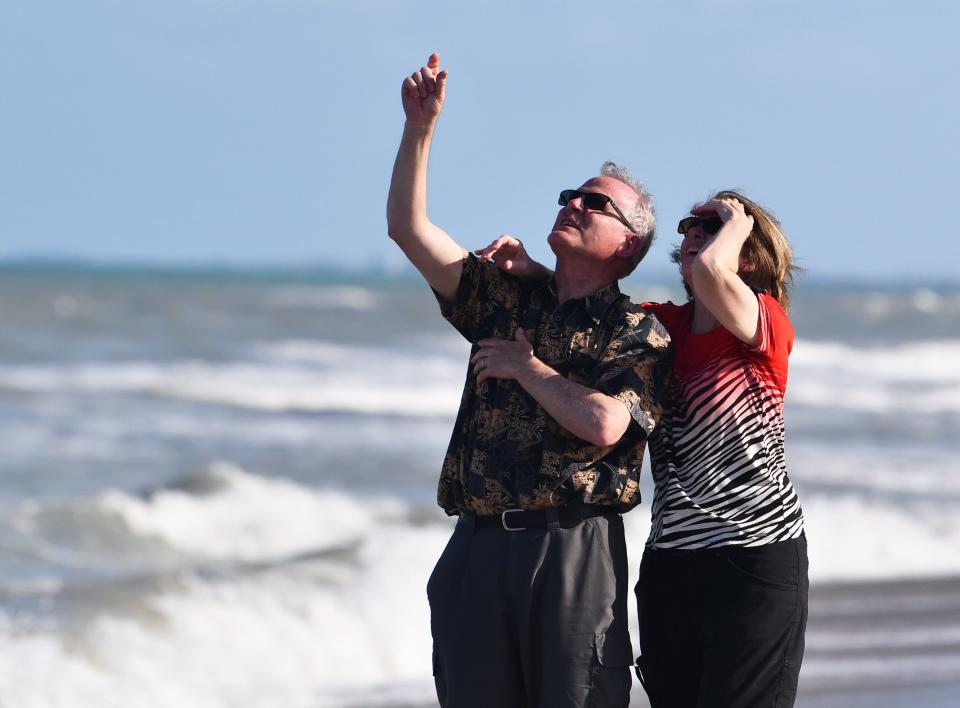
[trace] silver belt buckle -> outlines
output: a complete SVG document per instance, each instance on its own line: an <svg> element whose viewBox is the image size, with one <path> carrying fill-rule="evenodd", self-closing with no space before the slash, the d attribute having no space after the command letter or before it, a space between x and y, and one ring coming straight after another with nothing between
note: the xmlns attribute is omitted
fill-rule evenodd
<svg viewBox="0 0 960 708"><path fill-rule="evenodd" d="M514 528L507 526L507 522L506 517L508 513L517 512L522 512L524 509L507 509L502 512L501 517L501 524L504 530L511 531L522 531L527 529L524 527Z"/></svg>

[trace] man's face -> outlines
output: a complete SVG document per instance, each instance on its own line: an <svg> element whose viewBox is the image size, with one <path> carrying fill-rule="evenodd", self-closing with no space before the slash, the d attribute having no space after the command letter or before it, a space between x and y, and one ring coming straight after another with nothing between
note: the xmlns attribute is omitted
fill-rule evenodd
<svg viewBox="0 0 960 708"><path fill-rule="evenodd" d="M632 238L637 238L616 212L611 205L606 204L602 210L587 209L579 197L572 200L558 212L554 226L548 237L548 242L556 255L577 255L597 260L609 259ZM632 188L620 181L611 177L602 176L590 179L580 187L579 191L601 193L611 198L628 217L632 212L638 197Z"/></svg>

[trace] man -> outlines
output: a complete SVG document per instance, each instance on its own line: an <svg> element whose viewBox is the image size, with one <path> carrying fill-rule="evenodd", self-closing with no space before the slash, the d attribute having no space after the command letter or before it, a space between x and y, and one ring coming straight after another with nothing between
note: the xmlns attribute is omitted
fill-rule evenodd
<svg viewBox="0 0 960 708"><path fill-rule="evenodd" d="M634 269L653 238L654 219L648 193L612 163L604 164L604 174L560 195L562 206L547 241L557 257L555 277L521 280L470 254L427 218L426 175L431 138L444 101L447 74L434 53L425 66L403 81L402 100L406 120L391 182L387 211L389 233L433 288L445 318L474 345L460 409L441 474L437 499L447 513L461 518L428 583L438 697L445 708L529 708L620 707L629 704L632 654L627 627L626 555L621 514L639 503L638 478L646 438L660 417L657 390L668 369L668 337L658 321L618 292L617 280Z"/></svg>

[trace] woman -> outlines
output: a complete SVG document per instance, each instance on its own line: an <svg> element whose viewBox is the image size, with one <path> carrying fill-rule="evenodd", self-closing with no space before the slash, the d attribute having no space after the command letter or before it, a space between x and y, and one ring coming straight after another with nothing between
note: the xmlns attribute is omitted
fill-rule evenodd
<svg viewBox="0 0 960 708"><path fill-rule="evenodd" d="M679 265L689 300L685 305L644 303L668 329L675 347L673 374L662 421L649 440L655 485L651 530L642 559L637 587L641 654L637 670L654 708L792 706L795 699L807 616L807 562L802 511L785 469L782 410L793 331L786 313L794 270L792 251L775 217L737 192L721 191L680 221L678 231L684 238L672 257ZM518 241L503 236L478 254L488 259L499 252L499 267L519 273L534 273L543 268L529 260Z"/></svg>

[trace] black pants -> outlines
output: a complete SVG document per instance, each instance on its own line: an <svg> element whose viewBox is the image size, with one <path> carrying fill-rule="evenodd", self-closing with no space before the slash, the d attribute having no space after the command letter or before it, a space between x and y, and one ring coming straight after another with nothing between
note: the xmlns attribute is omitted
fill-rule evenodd
<svg viewBox="0 0 960 708"><path fill-rule="evenodd" d="M614 513L585 520L570 528L533 529L514 532L496 528L476 528L470 517L461 518L428 583L434 650L434 672L440 705L449 708L621 708L629 704L632 656L627 624L627 570L622 518Z"/></svg>
<svg viewBox="0 0 960 708"><path fill-rule="evenodd" d="M802 538L752 548L734 547L689 551L645 549L637 588L641 655L637 668L653 708L788 708L794 704L804 645L808 590L806 540Z"/></svg>

